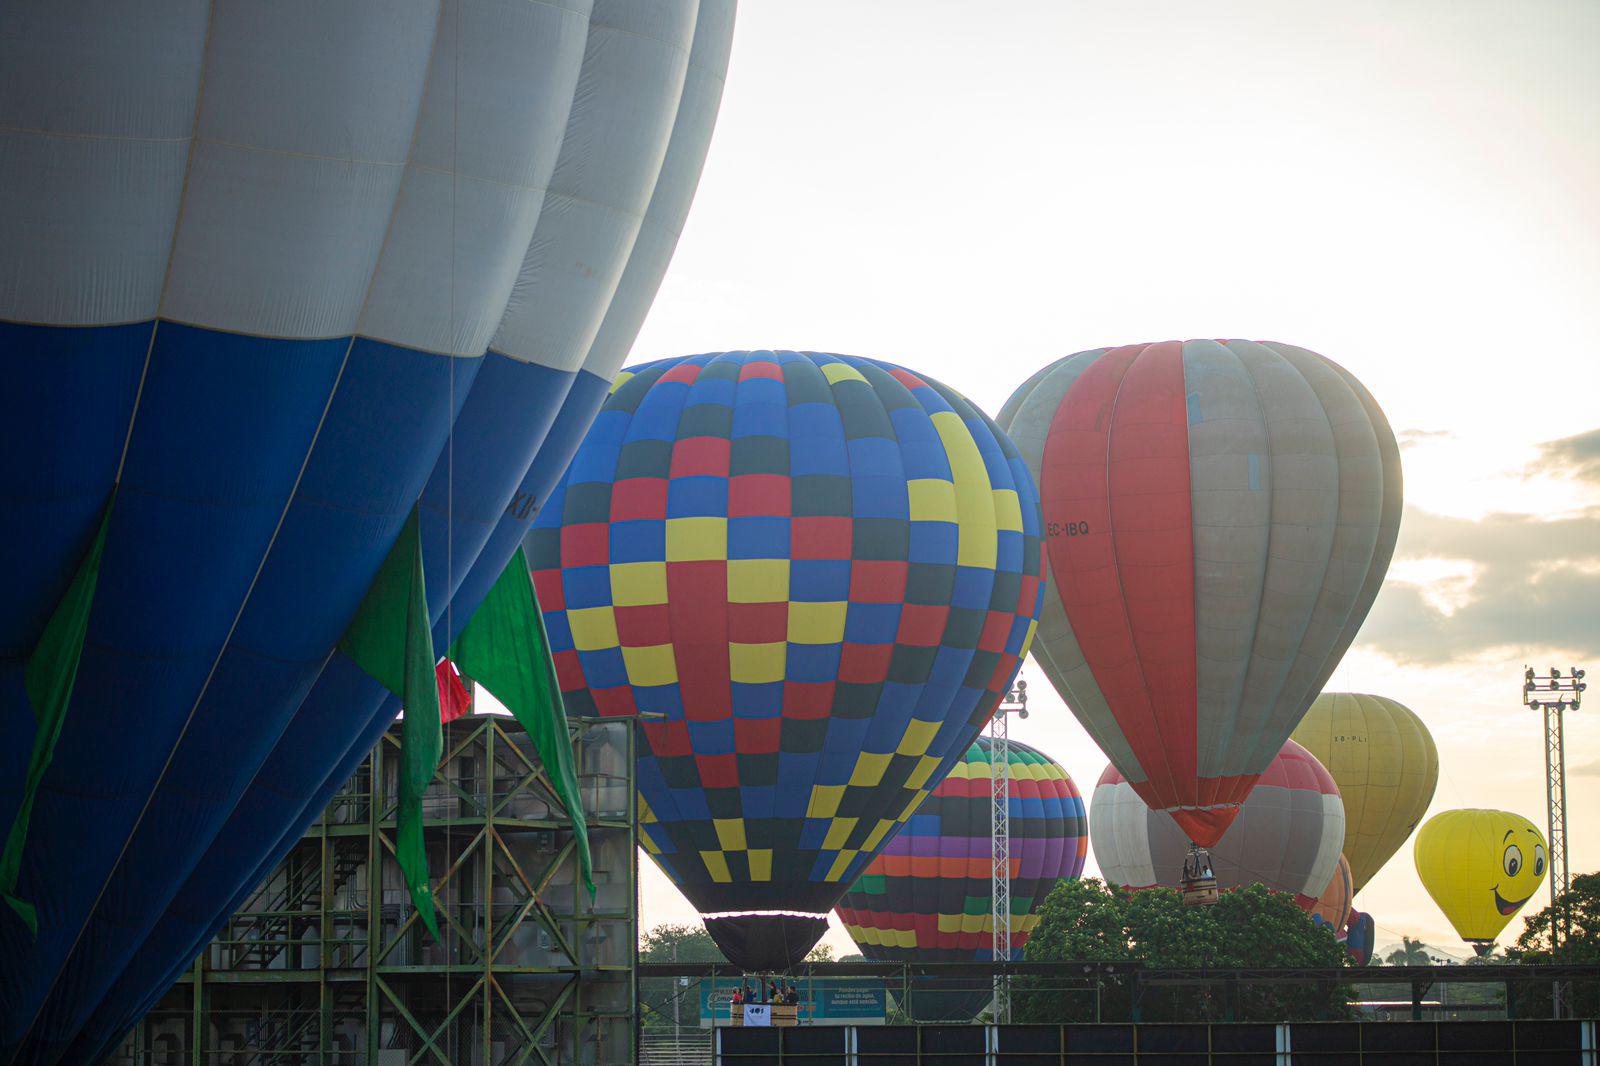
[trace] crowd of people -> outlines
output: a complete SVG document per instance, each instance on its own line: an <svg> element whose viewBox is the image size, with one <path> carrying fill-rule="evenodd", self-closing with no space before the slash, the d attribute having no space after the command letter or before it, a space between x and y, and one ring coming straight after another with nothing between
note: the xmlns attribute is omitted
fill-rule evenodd
<svg viewBox="0 0 1600 1066"><path fill-rule="evenodd" d="M753 989L747 980L739 989L734 990L731 1002L735 1005L752 1004L764 1004L797 1006L799 1002L799 991L792 981L784 984L773 978L764 983L758 980Z"/></svg>

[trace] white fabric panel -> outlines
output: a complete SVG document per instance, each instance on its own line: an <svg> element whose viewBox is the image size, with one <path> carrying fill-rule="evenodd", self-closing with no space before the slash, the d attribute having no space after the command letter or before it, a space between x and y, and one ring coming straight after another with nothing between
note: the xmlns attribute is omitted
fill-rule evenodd
<svg viewBox="0 0 1600 1066"><path fill-rule="evenodd" d="M493 348L513 358L566 371L581 367L615 293L656 182L678 110L697 13L695 0L664 0L651 4L605 0L595 6L579 83L555 172Z"/></svg>
<svg viewBox="0 0 1600 1066"><path fill-rule="evenodd" d="M1075 640L1054 580L1045 580L1038 627L1029 652L1107 757L1129 781L1142 782L1147 778L1134 756ZM1033 387L1014 409L1010 403L1001 413L1000 427L1010 436L1036 481L1040 479L1046 440L1056 412L1066 394L1082 372L1108 350L1096 349L1064 358L1029 380Z"/></svg>
<svg viewBox="0 0 1600 1066"><path fill-rule="evenodd" d="M163 308L164 317L206 327L273 337L331 337L353 334L388 227L413 135L439 16L438 5L424 1L289 0L271 5L235 0L216 4L209 36L197 138Z"/></svg>
<svg viewBox="0 0 1600 1066"><path fill-rule="evenodd" d="M103 325L146 320L155 317L178 211L204 51L208 10L205 0L184 0L110 5L82 0L13 0L0 6L0 185L13 193L0 200L0 319L63 326Z"/></svg>
<svg viewBox="0 0 1600 1066"><path fill-rule="evenodd" d="M1346 825L1346 815L1342 798L1336 795L1322 794L1321 799L1323 810L1322 834L1315 860L1302 894L1314 897L1320 896L1331 880L1337 867L1342 848Z"/></svg>
<svg viewBox="0 0 1600 1066"><path fill-rule="evenodd" d="M584 369L606 380L612 379L626 360L656 296L677 245L703 169L722 98L735 21L736 0L701 0L682 96L660 173L637 237L613 299L584 362Z"/></svg>
<svg viewBox="0 0 1600 1066"><path fill-rule="evenodd" d="M1265 422L1250 377L1237 356L1226 345L1210 340L1185 342L1183 354L1189 444L1195 575L1198 773L1204 777L1224 776L1220 757L1236 727L1241 694L1252 650L1266 569L1272 484Z"/></svg>
<svg viewBox="0 0 1600 1066"><path fill-rule="evenodd" d="M1315 394L1300 372L1275 352L1251 341L1232 341L1228 344L1249 372L1266 418L1271 505L1270 541L1253 648L1245 680L1238 719L1220 771L1228 775L1256 774L1267 766L1312 699L1297 706L1285 687L1324 582L1332 549L1337 510L1338 469L1332 431Z"/></svg>
<svg viewBox="0 0 1600 1066"><path fill-rule="evenodd" d="M1107 883L1130 887L1148 887L1159 883L1152 860L1148 831L1151 812L1126 781L1097 784L1090 804L1090 836L1097 863Z"/></svg>
<svg viewBox="0 0 1600 1066"><path fill-rule="evenodd" d="M589 2L529 3L525 0L451 0L444 7L411 157L360 328L363 335L420 350L481 357L500 322L533 233L566 128L588 34Z"/></svg>

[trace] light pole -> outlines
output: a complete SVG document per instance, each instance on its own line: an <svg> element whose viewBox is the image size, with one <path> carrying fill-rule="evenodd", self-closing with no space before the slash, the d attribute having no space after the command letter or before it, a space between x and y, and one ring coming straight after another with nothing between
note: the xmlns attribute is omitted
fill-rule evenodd
<svg viewBox="0 0 1600 1066"><path fill-rule="evenodd" d="M1547 831L1550 867L1550 888L1552 909L1551 938L1552 961L1557 961L1570 934L1570 918L1566 896L1570 882L1567 842L1565 787L1564 718L1566 710L1578 710L1585 687L1585 670L1573 667L1564 676L1560 669L1552 667L1546 674L1536 674L1531 667L1524 667L1523 705L1543 712L1545 769L1547 793ZM1553 990L1555 1015L1562 1017L1565 983L1557 983Z"/></svg>
<svg viewBox="0 0 1600 1066"><path fill-rule="evenodd" d="M1009 800L1009 715L1015 713L1021 718L1027 718L1027 682L1019 679L998 705L990 724L992 878L991 901L992 933L992 958L995 963L1009 962L1011 937ZM996 972L994 979L994 1019L997 1024L1008 1024L1010 1020L1009 981L1003 973Z"/></svg>

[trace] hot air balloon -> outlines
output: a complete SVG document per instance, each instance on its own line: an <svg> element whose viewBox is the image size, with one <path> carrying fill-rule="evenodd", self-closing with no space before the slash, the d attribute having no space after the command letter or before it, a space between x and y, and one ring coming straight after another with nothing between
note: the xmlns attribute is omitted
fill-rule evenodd
<svg viewBox="0 0 1600 1066"><path fill-rule="evenodd" d="M1415 835L1414 860L1423 885L1457 932L1481 956L1492 951L1496 937L1537 891L1544 878L1547 865L1546 840L1533 823L1521 816L1510 812L1482 809L1447 810L1430 818Z"/></svg>
<svg viewBox="0 0 1600 1066"><path fill-rule="evenodd" d="M1354 894L1351 868L1346 856L1340 854L1335 870L1327 885L1310 907L1309 912L1314 919L1318 919L1342 936L1346 927Z"/></svg>
<svg viewBox="0 0 1600 1066"><path fill-rule="evenodd" d="M871 961L936 962L990 961L993 957L992 754L990 738L981 736L843 896L835 911L864 955ZM1011 923L1011 957L1017 957L1039 919L1033 910L1058 880L1081 876L1089 842L1084 804L1066 770L1031 746L1010 741L1008 786ZM918 1021L971 1020L993 993L986 978L976 982L936 978L919 981L908 1006Z"/></svg>
<svg viewBox="0 0 1600 1066"><path fill-rule="evenodd" d="M731 31L732 2L493 4L462 1L385 7L161 4L94 12L31 4L9 11L0 44L0 305L0 352L8 375L0 416L25 445L0 459L0 535L8 574L0 621L6 675L0 709L13 740L0 781L0 817L20 825L43 691L23 682L47 626L87 588L81 661L27 823L14 897L37 908L37 940L12 907L0 912L0 1059L94 1061L160 993L394 716L396 702L333 647L414 512L438 647L468 621L598 406L656 286L700 167Z"/></svg>
<svg viewBox="0 0 1600 1066"><path fill-rule="evenodd" d="M1310 911L1335 875L1345 820L1337 786L1316 759L1293 741L1285 741L1237 815L1234 827L1210 853L1218 887L1226 889L1260 883L1272 890L1292 894L1299 906ZM1150 808L1114 766L1108 766L1097 784L1091 801L1090 830L1096 858L1106 881L1131 889L1180 886L1189 842L1173 821Z"/></svg>
<svg viewBox="0 0 1600 1066"><path fill-rule="evenodd" d="M1091 350L1069 356L1039 371L1013 394L999 417L1039 483L1050 569L1035 655L1050 680L1128 783L1152 808L1170 814L1199 848L1214 846L1340 659L1373 602L1393 551L1401 510L1400 452L1375 400L1351 374L1320 355L1287 344L1193 340Z"/></svg>
<svg viewBox="0 0 1600 1066"><path fill-rule="evenodd" d="M1407 707L1387 697L1351 693L1324 693L1318 696L1292 736L1319 759L1338 783L1346 814L1346 834L1342 851L1350 863L1354 891L1359 892L1412 833L1430 804L1438 779L1438 756L1432 737L1420 719Z"/></svg>
<svg viewBox="0 0 1600 1066"><path fill-rule="evenodd" d="M967 749L1007 689L1033 632L1042 563L1035 494L1015 451L993 423L952 390L897 367L861 358L793 352L737 352L660 361L640 368L616 387L528 538L527 547L569 714L645 715L637 772L643 842L650 855L701 912L727 958L748 969L780 968L799 960L822 933L828 909Z"/></svg>

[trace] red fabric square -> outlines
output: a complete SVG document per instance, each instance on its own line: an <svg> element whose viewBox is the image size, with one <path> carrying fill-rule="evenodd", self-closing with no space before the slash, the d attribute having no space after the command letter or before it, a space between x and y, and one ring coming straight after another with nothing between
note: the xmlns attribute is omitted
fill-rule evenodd
<svg viewBox="0 0 1600 1066"><path fill-rule="evenodd" d="M645 721L643 726L652 754L661 757L687 756L693 754L686 722L682 720L672 721Z"/></svg>
<svg viewBox="0 0 1600 1066"><path fill-rule="evenodd" d="M618 481L612 485L610 508L611 521L618 521L642 519L660 520L666 517L668 486L667 480L662 478L631 478Z"/></svg>
<svg viewBox="0 0 1600 1066"><path fill-rule="evenodd" d="M850 601L858 603L897 603L904 599L908 568L905 562L871 560L854 560L851 567Z"/></svg>
<svg viewBox="0 0 1600 1066"><path fill-rule="evenodd" d="M783 695L783 716L798 719L816 719L829 717L835 690L835 682L799 682L785 681Z"/></svg>
<svg viewBox="0 0 1600 1066"><path fill-rule="evenodd" d="M978 643L979 650L995 652L1004 652L1009 634L1016 617L1015 613L990 610L987 615Z"/></svg>
<svg viewBox="0 0 1600 1066"><path fill-rule="evenodd" d="M763 719L735 719L735 743L737 752L744 754L767 754L776 753L779 749L779 740L782 718L767 718Z"/></svg>
<svg viewBox="0 0 1600 1066"><path fill-rule="evenodd" d="M1038 601L1038 595L1041 579L1035 576L1023 575L1020 585L1017 611L1024 615L1031 616Z"/></svg>
<svg viewBox="0 0 1600 1066"><path fill-rule="evenodd" d="M585 687L585 679L578 653L574 650L555 651L552 656L557 675L558 684L562 691L571 691Z"/></svg>
<svg viewBox="0 0 1600 1066"><path fill-rule="evenodd" d="M712 476L727 477L729 470L731 442L727 438L693 437L678 440L673 448L670 470L670 477L701 476Z"/></svg>
<svg viewBox="0 0 1600 1066"><path fill-rule="evenodd" d="M852 547L852 518L825 516L821 517L799 517L791 519L791 532L790 555L793 560L837 560L850 558Z"/></svg>
<svg viewBox="0 0 1600 1066"><path fill-rule="evenodd" d="M762 378L782 380L782 374L780 365L774 361L766 360L754 360L744 364L741 368L739 381L743 381L755 378Z"/></svg>
<svg viewBox="0 0 1600 1066"><path fill-rule="evenodd" d="M584 523L565 526L561 528L561 557L566 568L609 564L609 523Z"/></svg>
<svg viewBox="0 0 1600 1066"><path fill-rule="evenodd" d="M636 715L637 711L632 688L628 686L620 686L615 688L590 690L599 713L603 717Z"/></svg>
<svg viewBox="0 0 1600 1066"><path fill-rule="evenodd" d="M913 604L908 603L902 607L897 642L913 646L936 646L941 642L949 611L948 606Z"/></svg>
<svg viewBox="0 0 1600 1066"><path fill-rule="evenodd" d="M848 683L875 684L885 681L893 651L893 644L872 645L847 642L842 646L838 680Z"/></svg>
<svg viewBox="0 0 1600 1066"><path fill-rule="evenodd" d="M531 576L534 584L539 606L542 612L550 612L565 609L564 592L560 569L531 570Z"/></svg>
<svg viewBox="0 0 1600 1066"><path fill-rule="evenodd" d="M626 647L648 647L671 643L672 635L669 606L665 604L613 608L620 645Z"/></svg>
<svg viewBox="0 0 1600 1066"><path fill-rule="evenodd" d="M729 603L727 607L729 639L739 643L775 643L787 640L787 624L788 602L755 604Z"/></svg>
<svg viewBox="0 0 1600 1066"><path fill-rule="evenodd" d="M909 389L925 386L925 382L915 375L903 369L896 367L889 368L890 374Z"/></svg>
<svg viewBox="0 0 1600 1066"><path fill-rule="evenodd" d="M676 382L692 384L697 378L703 368L697 364L685 361L678 364L665 372L657 379L657 383Z"/></svg>
<svg viewBox="0 0 1600 1066"><path fill-rule="evenodd" d="M729 483L728 513L730 517L775 516L789 516L791 508L791 481L787 476L772 474L747 474L730 477Z"/></svg>
<svg viewBox="0 0 1600 1066"><path fill-rule="evenodd" d="M733 753L722 755L697 755L695 759L700 775L702 786L707 788L724 787L735 787L739 785L736 757Z"/></svg>

